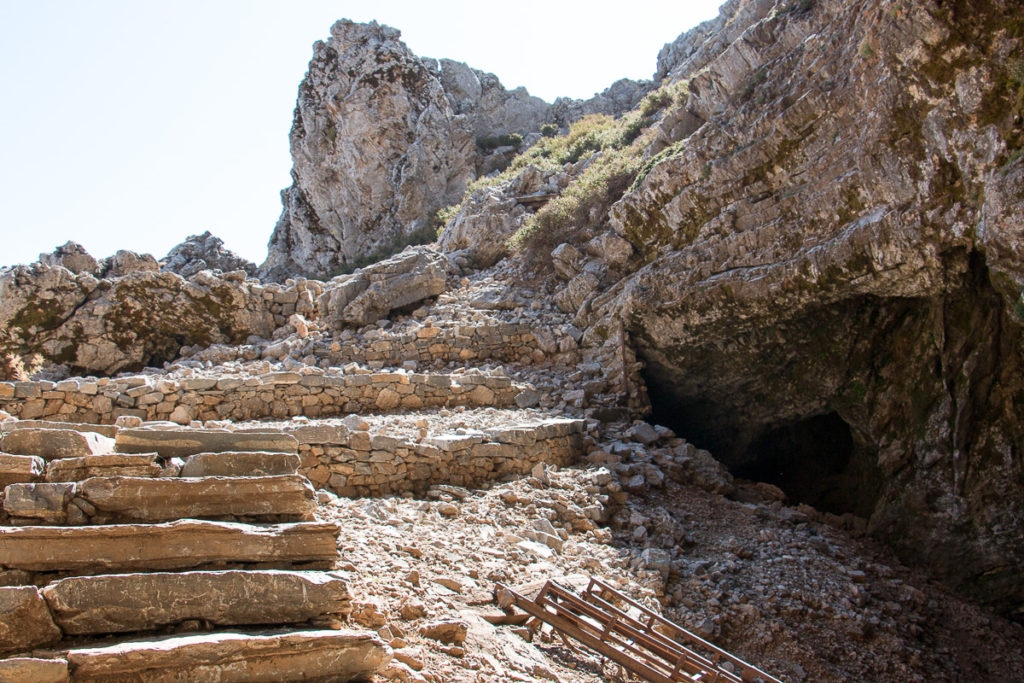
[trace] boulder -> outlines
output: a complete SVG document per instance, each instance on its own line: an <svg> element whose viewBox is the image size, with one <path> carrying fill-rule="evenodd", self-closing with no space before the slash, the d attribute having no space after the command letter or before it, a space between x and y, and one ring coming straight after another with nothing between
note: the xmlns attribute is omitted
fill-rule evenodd
<svg viewBox="0 0 1024 683"><path fill-rule="evenodd" d="M38 260L40 264L52 267L62 267L75 274L86 273L97 276L100 272L100 266L96 259L89 254L82 245L72 241L57 247L49 254L41 253Z"/></svg>
<svg viewBox="0 0 1024 683"><path fill-rule="evenodd" d="M224 248L222 240L207 231L200 235L191 235L183 242L172 248L160 263L160 268L165 271L173 272L185 278L189 278L203 270L218 270L223 272L242 271L251 276L256 272L255 264L238 256L233 252Z"/></svg>
<svg viewBox="0 0 1024 683"><path fill-rule="evenodd" d="M406 307L445 291L449 262L444 255L429 247L409 248L397 255L349 275L336 278L330 282L319 300L321 314L336 330L348 326L363 326L384 318L393 310Z"/></svg>
<svg viewBox="0 0 1024 683"><path fill-rule="evenodd" d="M386 253L391 244L431 229L430 216L438 209L458 200L474 172L475 147L472 132L464 117L457 117L439 81L401 41L399 31L376 23L358 24L343 19L332 26L330 39L315 44L313 57L301 86L290 137L293 162L293 185L282 193L283 212L270 241L267 260L260 268L261 277L280 279L299 272L321 277L372 253Z"/></svg>
<svg viewBox="0 0 1024 683"><path fill-rule="evenodd" d="M0 353L39 354L49 361L65 365L84 374L110 374L174 360L183 345L226 343L241 344L252 334L269 338L276 326L261 293L246 283L207 274L186 281L175 273L134 270L122 276L99 280L90 272L73 273L63 267L38 264L18 266L0 271L0 332Z"/></svg>

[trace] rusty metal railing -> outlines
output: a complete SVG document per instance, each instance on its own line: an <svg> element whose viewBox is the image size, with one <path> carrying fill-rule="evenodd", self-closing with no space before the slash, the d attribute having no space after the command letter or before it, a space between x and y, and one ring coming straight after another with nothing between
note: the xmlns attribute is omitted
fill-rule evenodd
<svg viewBox="0 0 1024 683"><path fill-rule="evenodd" d="M532 601L500 583L495 588L495 600L506 611L516 606L534 618L529 624L535 629L543 622L553 627L563 638L570 637L651 683L758 683L782 683L778 679L725 651L650 610L601 581L592 578L580 596L553 581L548 581Z"/></svg>

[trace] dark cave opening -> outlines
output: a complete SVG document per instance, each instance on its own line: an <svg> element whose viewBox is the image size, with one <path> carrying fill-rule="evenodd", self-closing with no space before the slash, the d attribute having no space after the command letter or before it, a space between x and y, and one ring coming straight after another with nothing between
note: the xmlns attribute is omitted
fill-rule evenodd
<svg viewBox="0 0 1024 683"><path fill-rule="evenodd" d="M706 402L681 399L667 386L648 376L648 394L652 407L652 419L669 427L699 447L706 448L738 477L772 484L784 491L790 504L805 503L821 511L837 514L851 513L861 517L870 517L879 498L882 481L873 450L857 442L849 425L835 412L814 415L797 421L756 431L748 425L730 424L728 417L731 413Z"/></svg>
<svg viewBox="0 0 1024 683"><path fill-rule="evenodd" d="M872 460L858 448L850 428L836 412L811 417L767 431L749 445L743 463L731 469L735 475L742 478L774 484L784 491L791 503L805 503L819 510L836 514L851 513L865 517L870 516L877 500L878 490L878 474Z"/></svg>

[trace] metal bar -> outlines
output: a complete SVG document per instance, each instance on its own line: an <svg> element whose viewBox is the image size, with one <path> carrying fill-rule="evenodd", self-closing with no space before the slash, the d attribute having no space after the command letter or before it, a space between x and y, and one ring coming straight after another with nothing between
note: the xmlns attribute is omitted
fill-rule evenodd
<svg viewBox="0 0 1024 683"><path fill-rule="evenodd" d="M631 672L644 677L652 683L678 683L678 679L669 678L644 664L636 661L624 653L608 646L592 636L579 629L572 623L559 615L550 613L524 597L511 591L517 607L546 622L600 653L605 655Z"/></svg>
<svg viewBox="0 0 1024 683"><path fill-rule="evenodd" d="M611 593L628 604L638 609L642 612L653 616L658 623L673 629L679 634L692 642L699 644L742 669L741 681L752 681L758 677L764 679L766 683L782 683L781 681L743 660L727 652L678 625L668 620L626 596L598 579L592 577L587 589L590 593L592 586L597 586Z"/></svg>
<svg viewBox="0 0 1024 683"><path fill-rule="evenodd" d="M535 619L551 625L563 639L568 635L605 657L652 683L712 682L745 683L760 679L766 683L782 683L777 679L669 621L595 578L591 578L582 596L552 581L547 581L533 601L500 584L496 586L495 597L499 605L507 610L514 605L525 611ZM636 618L614 604L613 599L639 611L640 617ZM717 663L723 659L742 670L740 676ZM711 656L706 656L688 647L686 642L708 651ZM672 636L655 630L655 624L666 627Z"/></svg>

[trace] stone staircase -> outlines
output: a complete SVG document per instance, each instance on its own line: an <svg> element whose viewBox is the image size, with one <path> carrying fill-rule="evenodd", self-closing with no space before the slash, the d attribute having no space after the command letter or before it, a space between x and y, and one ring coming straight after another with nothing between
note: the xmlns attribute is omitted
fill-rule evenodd
<svg viewBox="0 0 1024 683"><path fill-rule="evenodd" d="M370 675L389 664L391 651L375 634L339 629L349 613L351 598L346 583L329 571L337 559L338 526L316 520L317 497L308 479L301 475L297 440L289 434L120 430L116 438L69 429L28 427L5 434L0 448L35 452L0 455L0 483L4 484L0 539L0 658L0 681L344 681Z"/></svg>

